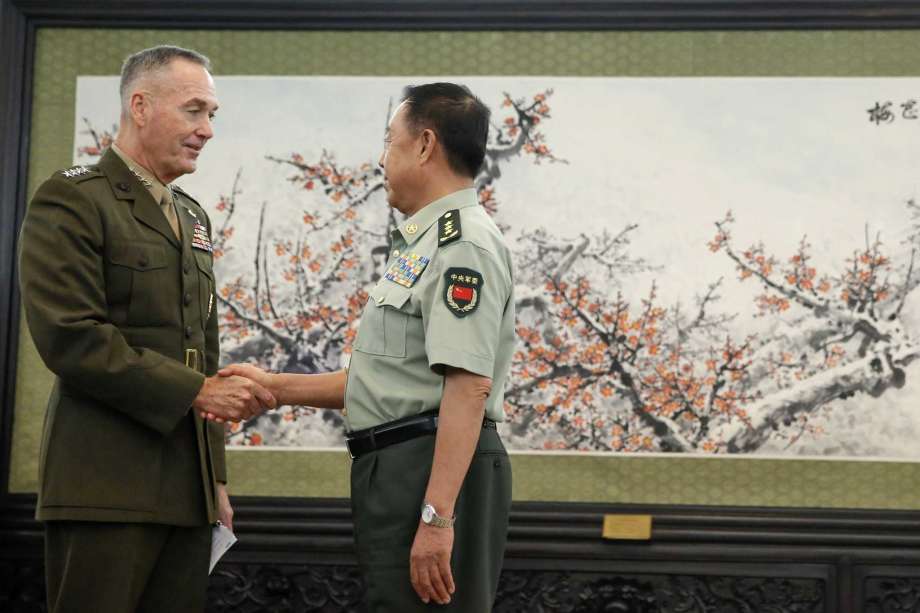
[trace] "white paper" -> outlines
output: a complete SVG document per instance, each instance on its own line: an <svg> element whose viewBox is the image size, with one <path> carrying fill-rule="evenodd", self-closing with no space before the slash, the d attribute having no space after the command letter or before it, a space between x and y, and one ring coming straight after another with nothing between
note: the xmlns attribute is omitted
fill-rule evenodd
<svg viewBox="0 0 920 613"><path fill-rule="evenodd" d="M237 539L232 531L221 523L217 523L213 528L212 533L212 541L209 572L209 576L217 563L230 547L236 543Z"/></svg>

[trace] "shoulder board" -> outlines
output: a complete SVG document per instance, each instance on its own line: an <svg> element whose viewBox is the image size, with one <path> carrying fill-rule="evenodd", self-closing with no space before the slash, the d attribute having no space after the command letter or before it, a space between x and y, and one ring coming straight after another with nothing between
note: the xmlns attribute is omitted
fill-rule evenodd
<svg viewBox="0 0 920 613"><path fill-rule="evenodd" d="M78 165L70 168L58 171L56 175L70 180L73 182L78 183L91 178L103 176L96 166L88 166Z"/></svg>
<svg viewBox="0 0 920 613"><path fill-rule="evenodd" d="M185 191L177 185L173 184L169 187L176 193L180 194L191 201L198 206L201 207L200 203L196 199L190 195Z"/></svg>
<svg viewBox="0 0 920 613"><path fill-rule="evenodd" d="M438 246L440 247L448 244L460 238L461 236L461 226L460 213L458 209L454 209L446 212L438 219Z"/></svg>

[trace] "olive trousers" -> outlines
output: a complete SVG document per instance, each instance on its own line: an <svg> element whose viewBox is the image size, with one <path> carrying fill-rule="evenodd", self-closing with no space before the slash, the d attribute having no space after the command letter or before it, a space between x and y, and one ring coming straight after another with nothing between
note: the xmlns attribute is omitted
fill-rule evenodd
<svg viewBox="0 0 920 613"><path fill-rule="evenodd" d="M367 589L367 605L370 613L405 613L435 611L486 613L490 612L495 597L505 549L511 500L511 467L505 449L495 428L483 428L472 460L455 505L456 520L451 566L456 590L448 605L424 604L413 589L410 580L409 559L431 470L435 440L433 435L424 436L363 455L353 462L351 474L351 496L357 554Z"/></svg>
<svg viewBox="0 0 920 613"><path fill-rule="evenodd" d="M181 527L153 524L92 522L84 521L48 521L45 527L45 562L49 613L201 613L205 608L211 541L211 526Z"/></svg>

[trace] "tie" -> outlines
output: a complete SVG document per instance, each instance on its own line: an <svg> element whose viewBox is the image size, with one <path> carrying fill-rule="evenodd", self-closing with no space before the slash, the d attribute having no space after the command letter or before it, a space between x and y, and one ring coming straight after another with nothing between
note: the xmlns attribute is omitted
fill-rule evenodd
<svg viewBox="0 0 920 613"><path fill-rule="evenodd" d="M171 190L167 189L164 193L160 203L160 207L164 214L177 239L180 239L179 225L176 211L172 195Z"/></svg>

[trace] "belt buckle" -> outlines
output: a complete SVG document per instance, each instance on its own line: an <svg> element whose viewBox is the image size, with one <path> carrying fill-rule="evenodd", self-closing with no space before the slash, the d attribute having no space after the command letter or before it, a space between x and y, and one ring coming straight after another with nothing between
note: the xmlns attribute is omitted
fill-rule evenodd
<svg viewBox="0 0 920 613"><path fill-rule="evenodd" d="M351 444L351 439L346 438L345 443L346 441L346 448L349 454L351 460L354 461L356 458L354 452L352 451Z"/></svg>
<svg viewBox="0 0 920 613"><path fill-rule="evenodd" d="M360 439L357 437L353 437L351 438L346 438L346 446L348 450L350 456L352 460L355 460L357 457L355 453L352 449L351 443ZM374 442L374 434L372 430L367 437L363 436L359 438L362 440L365 438L370 438L372 450L375 447Z"/></svg>
<svg viewBox="0 0 920 613"><path fill-rule="evenodd" d="M199 367L199 353L197 349L191 348L193 349L185 349L185 365L193 370L198 371Z"/></svg>

